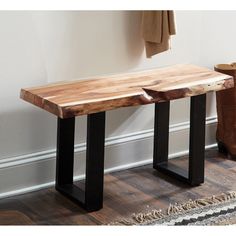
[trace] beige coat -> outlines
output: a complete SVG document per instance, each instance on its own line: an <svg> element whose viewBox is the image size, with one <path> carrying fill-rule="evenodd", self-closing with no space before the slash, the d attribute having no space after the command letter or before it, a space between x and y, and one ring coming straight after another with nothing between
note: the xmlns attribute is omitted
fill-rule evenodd
<svg viewBox="0 0 236 236"><path fill-rule="evenodd" d="M160 53L169 49L170 47L170 36L176 34L174 16L174 12L172 11L143 11L142 14L142 35L145 41L146 54L148 58L149 58L154 55Z"/></svg>

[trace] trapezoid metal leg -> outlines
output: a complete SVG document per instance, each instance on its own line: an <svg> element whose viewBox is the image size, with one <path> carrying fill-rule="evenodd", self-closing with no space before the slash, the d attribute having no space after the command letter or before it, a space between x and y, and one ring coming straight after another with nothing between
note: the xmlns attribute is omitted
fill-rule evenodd
<svg viewBox="0 0 236 236"><path fill-rule="evenodd" d="M56 190L77 203L88 211L95 211L102 208L103 198L104 151L105 131L105 112L96 113L88 115L87 132L87 142L86 165L86 169L85 190L80 189L79 187L73 184L73 176L74 154L74 142L75 122L75 118L70 118L64 119L58 118L57 145L56 170Z"/></svg>
<svg viewBox="0 0 236 236"><path fill-rule="evenodd" d="M154 148L153 167L159 171L164 173L190 185L195 186L200 184L204 182L204 165L205 143L205 128L206 106L206 94L191 97L190 120L190 130L189 161L189 166L188 170L183 169L171 163L168 163L168 146L169 120L169 104L165 103L159 103L155 104L155 113L154 136Z"/></svg>

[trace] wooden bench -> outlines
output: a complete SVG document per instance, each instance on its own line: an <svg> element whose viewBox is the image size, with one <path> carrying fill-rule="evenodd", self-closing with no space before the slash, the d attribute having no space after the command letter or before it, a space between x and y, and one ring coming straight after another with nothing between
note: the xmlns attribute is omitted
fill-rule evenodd
<svg viewBox="0 0 236 236"><path fill-rule="evenodd" d="M205 126L206 106L206 93L212 91L216 91L234 87L233 77L204 68L193 65L175 65L169 67L138 72L98 77L82 80L49 84L44 86L26 89L21 89L21 98L57 116L58 120L57 147L56 172L56 189L71 199L76 201L88 211L101 210L103 203L104 154L105 126L105 111L117 108L155 103L154 148L153 167L156 169L194 186L203 183L204 179ZM168 162L169 117L169 101L185 97L191 97L190 124L189 166L188 171L184 171L173 165ZM87 131L86 178L85 183L85 190L82 190L73 184L74 137L75 123L75 117L88 114Z"/></svg>

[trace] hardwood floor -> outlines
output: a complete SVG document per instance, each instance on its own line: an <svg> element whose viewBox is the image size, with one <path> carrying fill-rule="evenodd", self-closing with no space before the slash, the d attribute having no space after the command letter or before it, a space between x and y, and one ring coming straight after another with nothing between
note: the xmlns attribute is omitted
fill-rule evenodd
<svg viewBox="0 0 236 236"><path fill-rule="evenodd" d="M153 209L166 208L170 203L179 202L183 202L191 198L192 199L209 196L230 190L236 190L236 161L226 159L223 155L218 153L215 148L206 152L205 183L197 187L190 187L163 175L154 170L151 165L126 170L105 175L104 196L104 206L102 210L91 213L87 213L75 204L61 195L52 188L9 198L0 200L0 225L74 225L88 225L107 224L123 217L127 217L135 213L147 211ZM171 160L182 167L186 167L187 163L187 157Z"/></svg>

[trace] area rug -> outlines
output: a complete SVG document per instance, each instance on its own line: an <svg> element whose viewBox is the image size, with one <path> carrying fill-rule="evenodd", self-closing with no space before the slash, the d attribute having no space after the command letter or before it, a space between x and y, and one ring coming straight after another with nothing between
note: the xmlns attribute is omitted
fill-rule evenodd
<svg viewBox="0 0 236 236"><path fill-rule="evenodd" d="M180 203L170 204L167 209L155 209L149 212L134 214L129 218L127 219L121 219L115 222L113 222L109 225L175 225L198 225L202 226L217 225L236 225L236 191L232 191L221 194L194 200L190 200L184 203Z"/></svg>

